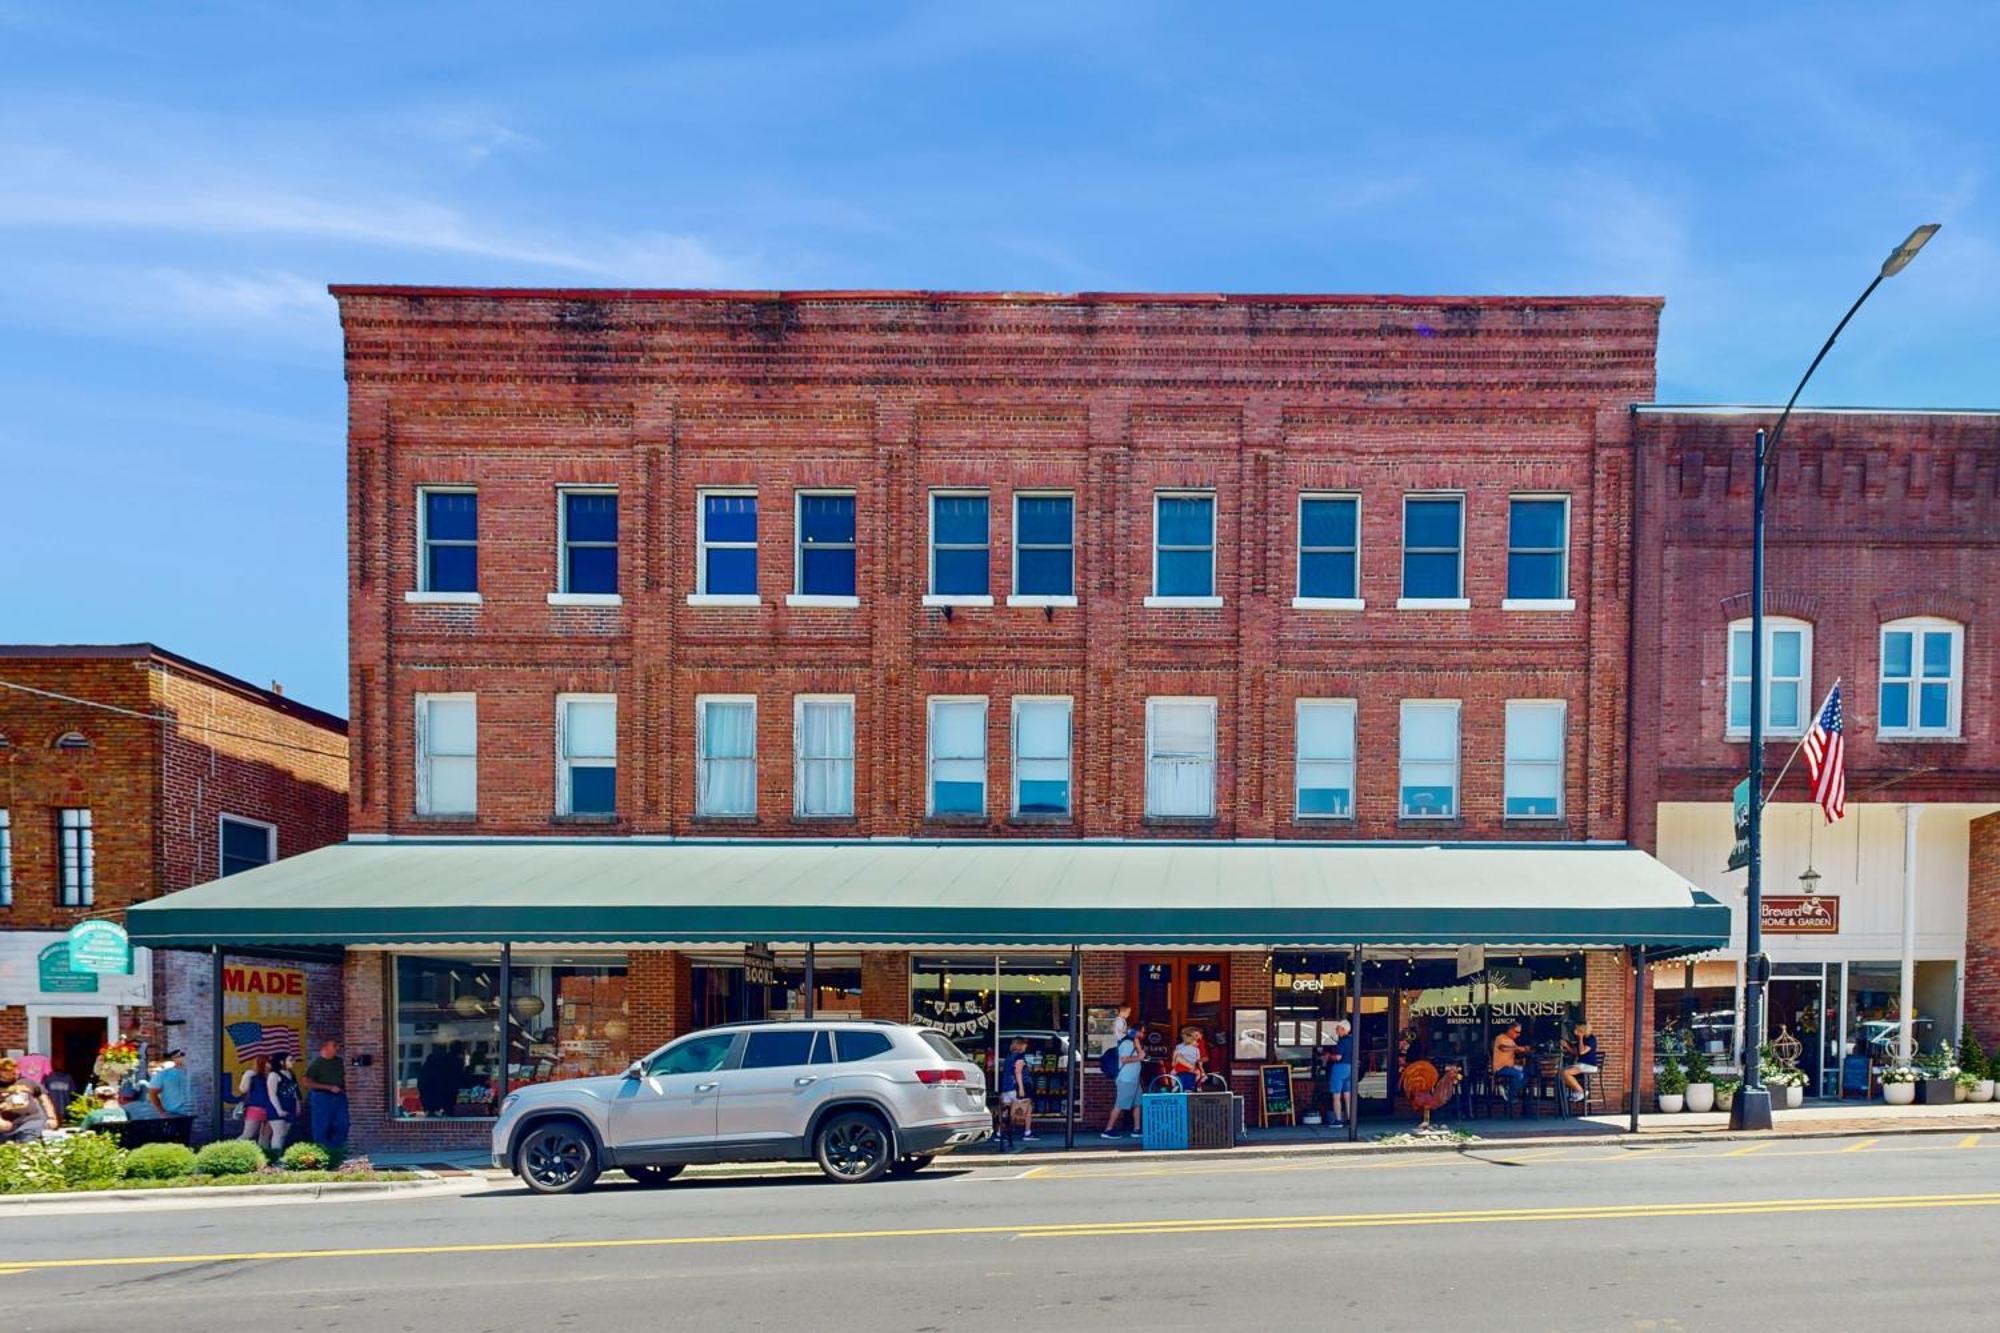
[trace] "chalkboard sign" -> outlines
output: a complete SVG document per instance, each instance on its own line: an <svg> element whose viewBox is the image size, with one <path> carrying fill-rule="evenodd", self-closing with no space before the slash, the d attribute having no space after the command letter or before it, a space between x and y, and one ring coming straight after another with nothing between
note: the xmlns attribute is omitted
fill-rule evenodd
<svg viewBox="0 0 2000 1333"><path fill-rule="evenodd" d="M1843 1059L1841 1093L1843 1099L1851 1095L1866 1099L1872 1095L1871 1068L1871 1057L1865 1054L1847 1056Z"/></svg>
<svg viewBox="0 0 2000 1333"><path fill-rule="evenodd" d="M1292 1067L1288 1064L1267 1064L1259 1067L1261 1103L1260 1125L1268 1128L1277 1118L1296 1125L1295 1114L1292 1099Z"/></svg>

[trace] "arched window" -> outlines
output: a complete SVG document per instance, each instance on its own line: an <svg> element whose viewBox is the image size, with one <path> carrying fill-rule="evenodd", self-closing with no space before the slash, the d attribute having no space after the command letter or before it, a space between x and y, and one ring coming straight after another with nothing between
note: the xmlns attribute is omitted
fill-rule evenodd
<svg viewBox="0 0 2000 1333"><path fill-rule="evenodd" d="M66 751L76 751L88 749L91 743L81 731L71 730L60 734L54 742L54 748Z"/></svg>
<svg viewBox="0 0 2000 1333"><path fill-rule="evenodd" d="M1881 627L1878 715L1878 734L1885 737L1959 736L1964 626L1946 619L1921 616L1892 620Z"/></svg>
<svg viewBox="0 0 2000 1333"><path fill-rule="evenodd" d="M1812 624L1792 618L1766 616L1764 624L1765 733L1772 736L1801 736L1809 722L1807 714L1814 702L1811 695ZM1745 618L1731 623L1728 634L1728 660L1727 731L1731 737L1748 736L1751 691L1751 621Z"/></svg>

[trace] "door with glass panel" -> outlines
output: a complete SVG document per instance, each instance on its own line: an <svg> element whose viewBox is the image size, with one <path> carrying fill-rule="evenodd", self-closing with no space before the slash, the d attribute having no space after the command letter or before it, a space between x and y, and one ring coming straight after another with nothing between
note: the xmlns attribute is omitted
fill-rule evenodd
<svg viewBox="0 0 2000 1333"><path fill-rule="evenodd" d="M1232 1049L1226 1024L1227 958L1219 956L1134 960L1130 965L1129 982L1135 1011L1133 1023L1145 1033L1148 1080L1171 1069L1173 1050L1184 1027L1199 1028L1209 1071L1227 1074Z"/></svg>
<svg viewBox="0 0 2000 1333"><path fill-rule="evenodd" d="M796 1149L804 1134L806 1123L823 1090L818 1086L832 1065L831 1039L827 1031L801 1025L749 1032L738 1063L721 1074L717 1137L735 1150L769 1150L774 1157Z"/></svg>
<svg viewBox="0 0 2000 1333"><path fill-rule="evenodd" d="M674 1043L650 1058L638 1077L626 1077L614 1098L609 1114L610 1136L621 1152L643 1154L650 1150L681 1156L711 1152L718 1127L718 1109L722 1075L738 1033L700 1033Z"/></svg>

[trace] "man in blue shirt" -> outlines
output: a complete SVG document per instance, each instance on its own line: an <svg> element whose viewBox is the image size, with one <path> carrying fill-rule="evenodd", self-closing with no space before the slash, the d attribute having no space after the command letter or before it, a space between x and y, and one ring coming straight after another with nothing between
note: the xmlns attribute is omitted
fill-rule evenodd
<svg viewBox="0 0 2000 1333"><path fill-rule="evenodd" d="M1118 1074L1115 1083L1115 1105L1101 1138L1116 1139L1127 1137L1118 1127L1122 1116L1130 1114L1133 1132L1139 1129L1139 1096L1144 1055L1140 1043L1140 1033L1135 1030L1126 1034L1117 1044Z"/></svg>
<svg viewBox="0 0 2000 1333"><path fill-rule="evenodd" d="M185 1057L183 1050L175 1049L167 1053L166 1062L153 1072L146 1086L146 1098L161 1116L169 1118L191 1118L193 1113L193 1093L186 1071L180 1063Z"/></svg>

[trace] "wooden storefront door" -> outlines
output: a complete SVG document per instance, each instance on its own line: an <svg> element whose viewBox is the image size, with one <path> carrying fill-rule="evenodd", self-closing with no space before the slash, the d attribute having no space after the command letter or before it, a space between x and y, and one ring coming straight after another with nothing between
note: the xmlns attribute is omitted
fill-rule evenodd
<svg viewBox="0 0 2000 1333"><path fill-rule="evenodd" d="M1134 1005L1134 1024L1145 1032L1148 1061L1145 1072L1147 1082L1170 1069L1172 1052L1183 1027L1198 1026L1207 1047L1209 1070L1227 1075L1231 1048L1227 1027L1228 955L1133 956L1128 962L1128 992Z"/></svg>

